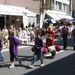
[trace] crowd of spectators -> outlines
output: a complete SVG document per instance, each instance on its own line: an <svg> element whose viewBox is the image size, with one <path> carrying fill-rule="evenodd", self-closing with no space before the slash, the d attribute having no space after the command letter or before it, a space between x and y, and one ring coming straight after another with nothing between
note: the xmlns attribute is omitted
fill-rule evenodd
<svg viewBox="0 0 75 75"><path fill-rule="evenodd" d="M15 36L23 41L21 42L23 43L27 43L35 41L34 40L34 32L37 27L38 29L38 26L34 27L36 26L29 24L29 25L22 28L23 27L19 27L15 28L12 24L8 29L6 25L3 26L5 27L1 30L0 31L0 38L1 36L4 42L2 43L4 44L3 49L5 49L9 47L9 40L8 42L9 31L14 31L14 36Z"/></svg>
<svg viewBox="0 0 75 75"><path fill-rule="evenodd" d="M62 25L56 26L54 27L54 31L56 35L56 38L59 40L63 39L62 38L61 34L62 36L62 29L65 25L68 29L68 37L71 38L72 36L72 30L74 29L74 25L73 24L69 22L69 23L66 24L66 25L63 23L60 24Z"/></svg>
<svg viewBox="0 0 75 75"><path fill-rule="evenodd" d="M9 40L8 42L9 31L14 31L15 36L23 41L21 42L24 43L33 42L34 40L34 38L35 34L34 36L35 29L38 29L39 28L38 24L36 27L33 23L32 26L29 22L29 25L24 27L20 27L22 26L15 28L12 24L9 28L9 30L5 24L4 28L1 30L0 31L0 38L1 36L4 42L4 44L3 42L4 46L3 49L7 48L8 46L9 48ZM55 38L59 40L62 39L61 34L62 33L61 30L64 25L63 26L63 22L62 24L57 26L53 26L56 37ZM67 25L67 26L69 30L69 37L71 37L71 33L74 28L74 25L70 23L68 24ZM43 29L43 31L44 31L44 30Z"/></svg>

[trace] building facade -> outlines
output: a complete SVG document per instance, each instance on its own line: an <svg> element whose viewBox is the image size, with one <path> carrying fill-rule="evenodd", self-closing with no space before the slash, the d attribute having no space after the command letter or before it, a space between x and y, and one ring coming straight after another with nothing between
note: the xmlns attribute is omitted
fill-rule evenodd
<svg viewBox="0 0 75 75"><path fill-rule="evenodd" d="M27 26L30 22L33 23L33 21L36 25L37 21L37 17L35 16L39 15L39 3L41 3L34 0L0 0L0 9L1 7L0 14L0 21L1 19L0 23L1 21L0 25L1 24L0 28L3 28L4 25L7 25L8 26L14 23L15 25L19 25L20 27L20 25L23 20L24 26ZM19 19L21 20L16 20Z"/></svg>
<svg viewBox="0 0 75 75"><path fill-rule="evenodd" d="M24 26L28 25L29 22L32 22L30 23L35 22L36 23L40 21L39 19L40 15L40 9L39 11L40 5L40 1L36 0L0 0L0 4L4 5L11 8L10 10L14 10L12 11L17 12L17 14L15 12L15 15L12 13L13 14L9 13L7 15L8 10L7 12L7 9L5 15L2 11L2 14L0 10L0 16L1 14L0 20L3 20L4 18L3 24L1 21L2 25L0 26L6 25L4 24L8 25L13 24L15 21L15 24L20 25L20 24L23 20L24 24ZM59 19L67 17L68 18L72 18L71 15L71 7L70 9L71 5L71 0L50 0L50 2L53 7L53 9L51 11L49 10L46 11L46 15L56 20L60 20ZM19 18L22 20L20 21L15 20L17 19ZM34 15L26 15L28 14L32 13L30 14L34 13ZM21 15L19 14L19 16L17 15L19 13L21 13ZM32 12L29 12L30 10ZM15 18L16 15L18 16L16 17ZM47 0L42 0L45 1ZM24 10L19 10L22 9ZM29 11L27 11L28 9Z"/></svg>
<svg viewBox="0 0 75 75"><path fill-rule="evenodd" d="M50 12L50 10L46 11L47 15L48 15L52 17L56 20L59 20L61 18L67 18L72 19L71 14L71 1L69 0L50 0L51 5L52 3L53 8Z"/></svg>
<svg viewBox="0 0 75 75"><path fill-rule="evenodd" d="M39 8L40 2L39 2L35 0L0 0L0 4L8 5L15 6L23 7L35 13L39 14Z"/></svg>
<svg viewBox="0 0 75 75"><path fill-rule="evenodd" d="M75 18L75 0L72 0L72 17Z"/></svg>

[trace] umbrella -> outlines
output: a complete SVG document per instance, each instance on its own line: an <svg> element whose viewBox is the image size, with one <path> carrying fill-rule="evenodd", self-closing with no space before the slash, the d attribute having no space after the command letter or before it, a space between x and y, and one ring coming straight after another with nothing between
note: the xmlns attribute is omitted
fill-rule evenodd
<svg viewBox="0 0 75 75"><path fill-rule="evenodd" d="M75 18L69 20L72 22L75 22Z"/></svg>
<svg viewBox="0 0 75 75"><path fill-rule="evenodd" d="M71 19L65 18L61 18L60 21L69 21Z"/></svg>
<svg viewBox="0 0 75 75"><path fill-rule="evenodd" d="M48 18L44 20L44 22L49 23L56 23L56 21L54 19Z"/></svg>

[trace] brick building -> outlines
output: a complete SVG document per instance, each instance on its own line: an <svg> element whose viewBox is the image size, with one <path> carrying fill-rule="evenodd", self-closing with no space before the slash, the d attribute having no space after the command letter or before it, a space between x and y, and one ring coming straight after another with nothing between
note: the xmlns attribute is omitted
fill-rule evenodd
<svg viewBox="0 0 75 75"><path fill-rule="evenodd" d="M15 6L24 7L29 10L38 14L39 14L39 10L40 2L35 0L0 0L0 4L9 5Z"/></svg>
<svg viewBox="0 0 75 75"><path fill-rule="evenodd" d="M72 17L75 18L75 0L72 0Z"/></svg>

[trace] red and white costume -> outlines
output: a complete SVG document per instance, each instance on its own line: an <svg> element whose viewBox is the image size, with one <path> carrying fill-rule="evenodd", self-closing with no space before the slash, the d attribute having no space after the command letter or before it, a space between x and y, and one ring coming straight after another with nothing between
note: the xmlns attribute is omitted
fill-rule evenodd
<svg viewBox="0 0 75 75"><path fill-rule="evenodd" d="M49 27L48 26L48 30L42 33L42 35L45 35L46 39L46 45L47 47L55 45L54 44L54 40L55 34L53 30L53 28Z"/></svg>

